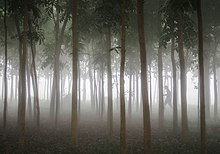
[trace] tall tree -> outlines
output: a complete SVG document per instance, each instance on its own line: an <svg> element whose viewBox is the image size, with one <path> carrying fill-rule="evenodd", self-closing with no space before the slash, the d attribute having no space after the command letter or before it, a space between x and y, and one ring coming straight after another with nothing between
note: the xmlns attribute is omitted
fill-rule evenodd
<svg viewBox="0 0 220 154"><path fill-rule="evenodd" d="M23 146L25 141L25 126L26 102L26 67L27 49L27 42L28 24L28 9L27 2L28 1L24 0L23 5L24 10L23 25L24 35L21 42L22 44L20 45L21 49L19 54L20 54L20 73L19 83L20 81L20 86L19 90L20 90L19 94L20 96L18 110L18 123L19 137L20 135L19 142L20 146Z"/></svg>
<svg viewBox="0 0 220 154"><path fill-rule="evenodd" d="M163 53L162 49L162 45L161 41L159 41L158 56L157 54L158 58L158 87L159 103L159 129L163 129L164 125L164 108L163 91L163 61L162 57ZM158 36L162 35L161 34L162 24L161 25L162 21L161 23L162 19L161 21L161 16L159 13L159 17L158 28L159 34ZM159 0L159 7L160 9L162 5L162 1L160 0ZM161 37L157 37L159 38Z"/></svg>
<svg viewBox="0 0 220 154"><path fill-rule="evenodd" d="M77 15L78 1L76 0L74 0L72 6L72 46L73 44L72 50L73 54L72 52L72 117L71 124L72 142L73 144L77 144L77 129L78 125L77 118L77 75L78 77L77 72L78 54L78 43L77 26Z"/></svg>
<svg viewBox="0 0 220 154"><path fill-rule="evenodd" d="M199 40L198 45L199 54L198 52L199 60L199 77L200 89L199 87L200 93L199 92L200 96L200 139L201 137L200 142L201 152L202 154L206 154L207 153L206 146L206 130L205 113L205 93L204 88L205 90L204 83L204 64L203 57L204 59L203 50L203 28L201 4L201 0L197 0L197 9L198 27L198 36Z"/></svg>
<svg viewBox="0 0 220 154"><path fill-rule="evenodd" d="M137 0L137 16L138 30L139 40L140 52L141 70L141 88L143 103L143 115L144 133L144 153L146 154L150 154L151 152L151 129L150 114L149 107L148 92L147 73L147 63L146 52L145 39L144 20L143 6L144 2L143 0Z"/></svg>
<svg viewBox="0 0 220 154"><path fill-rule="evenodd" d="M172 94L173 98L173 128L174 132L177 132L178 121L178 117L177 102L177 87L176 83L177 85L176 69L175 54L174 55L175 49L175 40L174 36L172 36L171 43L171 55L172 67L173 81L172 79L173 85L172 83L173 87L173 96Z"/></svg>
<svg viewBox="0 0 220 154"><path fill-rule="evenodd" d="M7 53L8 55L7 50L7 43L8 45L7 40L7 0L5 0L4 3L4 23L5 39L5 61L4 76L4 91L5 89L4 94L4 105L3 120L3 127L4 131L6 129L7 117L7 110L8 102L7 97L8 93L7 90L8 92L7 77L7 60L8 58Z"/></svg>
<svg viewBox="0 0 220 154"><path fill-rule="evenodd" d="M125 108L125 104L124 87L124 82L125 64L125 41L126 33L125 24L126 20L125 11L125 0L121 0L121 35L121 56L120 73L120 152L121 154L125 154L126 152L126 125Z"/></svg>
<svg viewBox="0 0 220 154"><path fill-rule="evenodd" d="M187 103L186 86L186 68L184 55L183 40L183 32L182 21L183 19L181 14L179 14L178 23L178 46L180 69L180 76L181 94L181 107L182 117L181 115L182 121L182 136L185 138L187 136L188 130L188 125L187 108Z"/></svg>

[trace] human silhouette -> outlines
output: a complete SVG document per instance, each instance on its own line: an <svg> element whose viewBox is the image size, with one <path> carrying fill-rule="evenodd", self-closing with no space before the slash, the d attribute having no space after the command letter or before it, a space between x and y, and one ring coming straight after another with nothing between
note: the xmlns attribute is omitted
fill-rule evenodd
<svg viewBox="0 0 220 154"><path fill-rule="evenodd" d="M164 104L166 105L164 106L169 105L172 109L172 103L171 92L168 87L168 86L163 87L165 88L166 92L165 96L166 96Z"/></svg>

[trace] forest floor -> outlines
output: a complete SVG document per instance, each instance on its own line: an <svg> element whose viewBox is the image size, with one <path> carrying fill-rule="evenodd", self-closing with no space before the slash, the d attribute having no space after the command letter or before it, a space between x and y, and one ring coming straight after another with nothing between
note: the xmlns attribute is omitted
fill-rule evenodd
<svg viewBox="0 0 220 154"><path fill-rule="evenodd" d="M114 121L114 126L113 135L111 139L108 138L106 116L103 121L94 116L84 114L80 116L80 120L78 130L78 145L71 145L70 118L66 118L60 119L59 123L56 129L52 123L45 117L41 119L41 124L39 132L32 123L27 120L25 138L25 144L23 148L20 147L18 143L19 137L17 129L17 125L15 116L9 115L6 132L3 132L2 125L2 118L0 118L0 153L3 154L117 154L120 150L119 120ZM193 130L191 127L187 142L183 142L180 136L180 132L175 135L172 130L172 128L166 127L166 129L160 131L153 126L152 131L152 144L153 154L195 154L200 153L199 134L196 125ZM134 118L127 118L126 141L126 153L131 154L143 154L143 139L142 120L134 117ZM220 154L220 127L216 126L214 123L212 128L210 123L210 127L207 128L207 144L208 154ZM172 125L172 123L167 122L167 126ZM130 119L133 119L133 122L129 122Z"/></svg>

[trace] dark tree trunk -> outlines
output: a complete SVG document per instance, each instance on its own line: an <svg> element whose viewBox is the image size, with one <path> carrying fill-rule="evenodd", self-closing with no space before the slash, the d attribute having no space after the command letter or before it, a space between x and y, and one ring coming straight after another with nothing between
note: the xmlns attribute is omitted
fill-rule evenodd
<svg viewBox="0 0 220 154"><path fill-rule="evenodd" d="M137 0L137 14L138 30L139 42L140 48L140 52L141 70L141 88L143 104L143 116L144 134L144 153L147 154L151 154L151 129L150 114L149 107L148 92L147 73L147 63L146 52L145 39L144 20L143 5L144 1L142 0Z"/></svg>
<svg viewBox="0 0 220 154"><path fill-rule="evenodd" d="M163 130L164 126L164 107L163 92L163 71L162 56L162 49L161 45L159 45L158 54L158 88L159 92L158 90L159 94L159 129L162 130Z"/></svg>
<svg viewBox="0 0 220 154"><path fill-rule="evenodd" d="M27 52L27 58L28 56L27 61L27 69L26 67L27 71L27 81L28 95L28 101L27 99L28 107L28 113L29 117L28 117L31 122L32 120L32 109L31 94L31 87L30 89L31 85L31 83L30 76L31 78L30 73L30 65L29 60L28 60L30 56L29 55Z"/></svg>
<svg viewBox="0 0 220 154"><path fill-rule="evenodd" d="M107 112L108 119L107 117L108 125L108 130L109 136L111 139L113 132L113 109L112 92L112 79L111 62L111 51L110 53L111 45L111 29L109 26L107 34L107 74L108 90L108 114Z"/></svg>
<svg viewBox="0 0 220 154"><path fill-rule="evenodd" d="M178 28L178 42L179 54L180 70L181 92L181 102L182 120L182 137L185 138L187 137L188 133L188 124L187 109L187 105L186 88L186 72L184 56L183 43L183 36L182 21L182 17L179 17Z"/></svg>
<svg viewBox="0 0 220 154"><path fill-rule="evenodd" d="M26 67L27 49L27 41L28 23L28 14L27 1L24 1L24 16L23 23L24 33L25 31L22 41L22 48L23 50L19 53L21 54L20 57L21 57L20 62L20 71L21 75L19 81L20 79L20 84L21 88L19 89L20 91L19 107L17 108L19 109L18 114L18 121L19 139L19 145L23 147L24 146L25 138L25 126L26 102Z"/></svg>
<svg viewBox="0 0 220 154"><path fill-rule="evenodd" d="M125 108L125 103L124 86L124 82L125 64L125 40L126 32L125 25L126 21L125 10L125 0L121 0L120 8L121 10L121 45L121 56L120 73L120 154L125 154L126 152L126 118L125 113L126 115Z"/></svg>
<svg viewBox="0 0 220 154"><path fill-rule="evenodd" d="M204 57L203 50L203 28L202 15L201 4L201 0L197 0L197 8L198 26L198 35L199 43L198 41L199 47L198 46L199 52L198 54L199 58L199 73L200 91L200 133L201 141L200 139L201 154L205 154L207 153L206 144L206 130L205 113L205 97L204 76L204 66L203 55Z"/></svg>
<svg viewBox="0 0 220 154"><path fill-rule="evenodd" d="M207 87L205 89L205 104L206 102L205 106L206 105L205 111L206 109L206 118L210 118L210 101L211 103L210 99L211 101L210 94L210 56L208 55L204 60L204 79L205 83L204 83L205 85L203 86Z"/></svg>
<svg viewBox="0 0 220 154"><path fill-rule="evenodd" d="M7 61L8 57L7 48L8 43L7 42L7 1L5 0L4 3L5 3L4 6L4 22L5 38L4 42L5 44L5 61L4 76L4 104L3 119L3 128L4 132L6 130L7 120L7 114L8 98L7 100L8 92L8 87L7 82L8 84L7 77Z"/></svg>
<svg viewBox="0 0 220 154"><path fill-rule="evenodd" d="M78 58L78 43L77 26L77 15L78 1L76 0L74 2L73 0L72 13L72 41L73 46L72 63L72 83L72 113L71 124L72 142L73 144L77 144L77 129L78 125L77 116L77 77L78 77L77 73L78 69L77 70Z"/></svg>
<svg viewBox="0 0 220 154"><path fill-rule="evenodd" d="M173 94L173 99L172 97L173 101L173 131L176 132L177 132L178 122L178 117L177 102L177 87L176 82L177 84L176 73L176 65L174 53L175 51L175 41L174 36L171 41L172 41L171 48L171 54L172 68L173 82L172 86L173 84L173 90L172 88Z"/></svg>

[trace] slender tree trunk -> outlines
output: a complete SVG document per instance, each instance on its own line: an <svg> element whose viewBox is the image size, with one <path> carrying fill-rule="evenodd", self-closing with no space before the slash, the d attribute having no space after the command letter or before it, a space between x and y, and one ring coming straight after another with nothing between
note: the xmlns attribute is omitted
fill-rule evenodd
<svg viewBox="0 0 220 154"><path fill-rule="evenodd" d="M138 72L136 72L136 108L138 112L139 110L139 79Z"/></svg>
<svg viewBox="0 0 220 154"><path fill-rule="evenodd" d="M112 79L111 62L111 51L110 53L111 45L111 29L109 26L107 34L107 50L108 48L107 53L107 74L108 90L108 114L107 112L108 119L107 117L108 125L108 130L109 136L111 139L113 132L113 109L112 92Z"/></svg>
<svg viewBox="0 0 220 154"><path fill-rule="evenodd" d="M132 95L132 79L131 66L130 67L129 80L129 92L128 105L128 113L129 119L131 119L132 105L132 99L131 101Z"/></svg>
<svg viewBox="0 0 220 154"><path fill-rule="evenodd" d="M205 109L206 111L206 118L210 118L210 104L211 100L210 95L210 59L209 54L204 60L204 79L205 83L204 83L206 88L205 89L205 101L206 105L205 103L206 107Z"/></svg>
<svg viewBox="0 0 220 154"><path fill-rule="evenodd" d="M160 131L162 129L163 131L164 125L164 108L163 93L163 74L162 76L163 71L162 56L162 49L161 45L159 45L158 54L158 82L159 98L159 127Z"/></svg>
<svg viewBox="0 0 220 154"><path fill-rule="evenodd" d="M200 135L201 139L200 142L201 150L201 154L205 154L207 153L206 144L206 130L205 113L205 99L204 95L205 93L204 88L205 90L204 83L204 69L203 52L203 28L201 4L201 0L198 0L197 3L197 9L198 27L198 35L199 43L198 41L199 47L198 46L199 52L199 72L200 90Z"/></svg>
<svg viewBox="0 0 220 154"><path fill-rule="evenodd" d="M152 104L153 106L152 97L152 75L151 71L152 73L152 68L151 63L152 63L150 60L149 65L149 77L150 91L150 95L149 93L150 97L150 106L151 112L153 108L151 107L153 107Z"/></svg>
<svg viewBox="0 0 220 154"><path fill-rule="evenodd" d="M217 89L218 91L217 86L217 82L216 67L216 55L217 47L217 43L216 43L215 47L214 51L215 49L213 59L213 66L212 64L213 68L213 72L214 80L213 78L214 82L213 80L214 88L214 118L217 119L218 115L218 100Z"/></svg>
<svg viewBox="0 0 220 154"><path fill-rule="evenodd" d="M147 73L147 63L146 52L145 39L144 20L143 6L144 2L143 0L137 0L137 14L138 30L139 42L140 48L140 52L141 70L141 88L143 104L143 116L144 134L144 153L147 154L151 154L151 129L150 114L149 107L148 92Z"/></svg>
<svg viewBox="0 0 220 154"><path fill-rule="evenodd" d="M24 33L25 31L22 42L23 51L21 54L21 64L20 68L21 72L21 78L19 79L21 84L21 93L19 105L20 106L19 109L20 110L18 113L18 123L19 137L20 135L19 141L19 145L23 147L24 146L25 138L25 117L26 111L25 113L26 107L26 67L27 49L27 41L28 23L28 15L27 1L24 1L24 18L23 23Z"/></svg>
<svg viewBox="0 0 220 154"><path fill-rule="evenodd" d="M72 82L72 117L71 124L72 142L73 144L77 144L77 129L78 125L77 118L77 77L78 77L77 73L78 53L78 43L77 26L77 15L78 1L76 0L74 2L73 0L72 13L72 36L73 46L72 63Z"/></svg>
<svg viewBox="0 0 220 154"><path fill-rule="evenodd" d="M37 74L36 70L35 61L36 49L35 42L34 44L31 40L31 44L32 58L32 64L33 80L34 78L33 82L33 86L35 90L34 91L34 105L35 103L34 107L35 105L36 115L35 122L38 129L39 129L40 125L40 111L39 100L38 85Z"/></svg>
<svg viewBox="0 0 220 154"><path fill-rule="evenodd" d="M178 42L179 54L180 68L180 72L181 90L181 102L182 120L182 137L185 138L187 137L188 133L188 124L187 109L187 105L186 88L186 75L185 62L184 58L183 41L183 36L182 23L182 19L180 16L178 24Z"/></svg>
<svg viewBox="0 0 220 154"><path fill-rule="evenodd" d="M126 33L125 24L126 20L125 11L125 0L121 0L121 6L120 4L121 14L121 56L120 73L120 154L125 154L126 152L126 127L125 104L124 87L124 81L125 63L125 39Z"/></svg>
<svg viewBox="0 0 220 154"><path fill-rule="evenodd" d="M171 50L171 56L172 66L173 82L173 90L172 88L173 94L173 99L172 97L173 101L173 131L176 132L177 132L178 122L178 117L177 102L177 87L176 82L177 84L176 73L176 68L175 55L174 51L175 53L175 42L174 37L172 37Z"/></svg>
<svg viewBox="0 0 220 154"><path fill-rule="evenodd" d="M5 44L5 61L4 76L4 91L5 89L4 94L4 104L3 119L3 128L4 132L6 130L7 120L7 114L8 100L7 98L8 94L8 87L7 82L8 84L7 77L7 61L8 57L7 46L8 42L7 41L7 1L5 0L4 3L5 3L4 6L4 22L5 38L4 42Z"/></svg>
<svg viewBox="0 0 220 154"><path fill-rule="evenodd" d="M11 88L10 99L11 103L14 99L14 72L12 67L11 72Z"/></svg>
<svg viewBox="0 0 220 154"><path fill-rule="evenodd" d="M27 101L28 105L28 113L29 117L28 117L31 122L32 120L32 109L31 94L31 90L30 86L31 88L30 74L30 65L29 67L30 63L29 65L29 60L28 60L30 56L29 56L27 52L27 58L28 56L27 61L27 69L26 67L27 73L27 82L28 96L28 101L27 99L28 103Z"/></svg>

